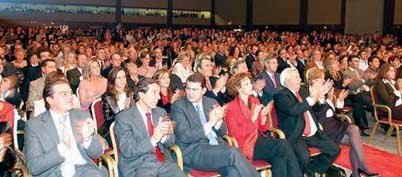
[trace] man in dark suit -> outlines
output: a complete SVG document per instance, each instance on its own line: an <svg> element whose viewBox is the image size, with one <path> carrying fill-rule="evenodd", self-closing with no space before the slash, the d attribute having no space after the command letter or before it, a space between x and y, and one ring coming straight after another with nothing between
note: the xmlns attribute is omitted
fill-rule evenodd
<svg viewBox="0 0 402 177"><path fill-rule="evenodd" d="M280 49L278 53L278 58L277 58L279 66L278 64L278 67L277 72L280 73L286 68L290 67L290 66L287 62L287 54L288 56L286 49L282 48L284 49Z"/></svg>
<svg viewBox="0 0 402 177"><path fill-rule="evenodd" d="M82 74L83 68L87 62L87 56L83 54L78 54L77 57L77 67L71 70L67 71L66 75L70 85L72 89L74 94L76 94L76 91L78 87L80 82L82 79Z"/></svg>
<svg viewBox="0 0 402 177"><path fill-rule="evenodd" d="M206 91L205 77L198 73L195 73L187 78L186 93L186 97L179 100L174 103L171 108L171 118L177 122L175 132L177 139L177 143L180 147L183 153L183 159L185 167L185 171L190 171L192 168L201 170L214 171L218 171L222 176L239 177L255 177L259 176L255 168L241 153L237 148L228 146L222 138L227 132L227 127L223 120L224 112L223 107L220 107L215 100L202 96Z"/></svg>
<svg viewBox="0 0 402 177"><path fill-rule="evenodd" d="M257 78L259 79L263 79L266 83L263 89L263 94L259 96L260 101L263 105L267 105L273 98L274 93L281 88L280 81L279 77L281 76L277 73L276 72L278 67L278 63L276 58L274 57L266 57L264 60L265 71L260 73Z"/></svg>
<svg viewBox="0 0 402 177"><path fill-rule="evenodd" d="M77 57L77 67L73 69L67 71L67 79L74 94L78 93L77 92L77 89L80 84L80 82L82 79L82 70L87 62L88 58L86 55L82 54L78 54Z"/></svg>
<svg viewBox="0 0 402 177"><path fill-rule="evenodd" d="M26 158L28 170L33 176L40 177L54 177L58 176L71 177L108 177L105 168L99 169L91 159L98 159L103 153L106 146L104 139L98 135L94 135L96 125L89 113L79 110L73 109L73 101L72 92L66 80L61 79L46 83L44 88L43 97L46 101L47 111L34 118L30 119L27 123L25 129L25 139L24 153Z"/></svg>
<svg viewBox="0 0 402 177"><path fill-rule="evenodd" d="M293 68L287 68L282 73L280 77L281 83L285 88L283 88L274 95L274 103L279 121L279 126L284 132L298 159L302 171L308 176L313 176L315 172L322 173L326 172L338 155L340 151L339 147L326 136L320 129L312 111L311 107L322 99L329 90L329 86L325 85L321 86L315 86L310 89L310 94L307 98L302 98L299 93L301 82L297 69ZM311 160L309 150L308 152L308 147L313 147L318 148L321 152L321 154Z"/></svg>
<svg viewBox="0 0 402 177"><path fill-rule="evenodd" d="M120 54L116 53L115 53L110 56L110 62L111 64L105 68L103 69L102 70L102 76L106 78L108 78L108 76L111 70L115 67L121 66L122 61L121 56Z"/></svg>
<svg viewBox="0 0 402 177"><path fill-rule="evenodd" d="M258 50L258 47L255 45L254 45L248 50L250 50L246 57L245 62L246 60L247 67L250 72L252 69L253 64L256 59L256 55Z"/></svg>
<svg viewBox="0 0 402 177"><path fill-rule="evenodd" d="M118 114L116 117L116 125L115 129L116 133L117 145L120 153L118 167L120 176L125 177L149 177L153 176L164 177L185 177L185 175L179 168L169 155L167 148L175 142L175 138L173 132L173 123L166 117L166 113L163 109L156 106L159 99L160 88L156 82L151 79L144 79L139 81L137 87L139 100L134 105Z"/></svg>
<svg viewBox="0 0 402 177"><path fill-rule="evenodd" d="M304 76L305 70L306 59L305 59L303 54L305 53L303 51L307 49L305 49L301 50L303 49L298 48L297 50L296 48L296 63L297 63L296 67L303 82L305 81L305 80Z"/></svg>
<svg viewBox="0 0 402 177"><path fill-rule="evenodd" d="M28 99L29 87L30 82L35 80L41 77L42 75L41 71L41 67L39 64L35 65L30 64L27 68L26 72L24 74L24 78L23 82L21 86L21 95L23 100L25 101ZM37 59L37 56L36 57Z"/></svg>
<svg viewBox="0 0 402 177"><path fill-rule="evenodd" d="M226 62L226 58L227 60L225 53L225 47L223 43L222 43L220 44L219 44L217 53L215 54L214 59L216 67L222 67Z"/></svg>
<svg viewBox="0 0 402 177"><path fill-rule="evenodd" d="M229 101L229 98L225 91L225 86L228 79L228 75L223 75L218 78L213 76L212 75L212 69L213 71L212 63L210 59L206 57L201 57L203 58L199 58L196 62L196 71L201 74L206 78L206 87L207 89L204 95L207 97L214 99L222 106Z"/></svg>

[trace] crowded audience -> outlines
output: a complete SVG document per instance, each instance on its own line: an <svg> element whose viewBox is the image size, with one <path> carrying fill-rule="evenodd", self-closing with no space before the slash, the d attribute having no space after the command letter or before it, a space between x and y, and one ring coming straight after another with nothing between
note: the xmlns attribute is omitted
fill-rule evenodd
<svg viewBox="0 0 402 177"><path fill-rule="evenodd" d="M118 172L123 176L184 176L193 170L215 171L225 177L260 176L252 164L252 160L262 160L272 164L272 175L293 177L312 176L316 173L323 174L330 170L338 170L331 165L338 155L340 143L350 146L350 161L352 165L352 176L379 176L366 165L361 143L361 136L368 136L369 125L368 121L374 113L370 93L372 86L380 103L390 106L395 119L401 114L402 96L401 42L398 36L374 34L352 35L327 31L306 33L302 32L258 30L242 31L188 28L174 29L168 28L104 29L78 29L9 26L0 28L0 64L1 82L0 86L1 110L0 120L7 123L10 109L26 112L28 116L25 132L24 153L29 171L34 176L50 176L59 174L67 176L106 176L105 169L94 166L90 159L98 158L115 142L119 152ZM90 119L91 105L97 100L101 100L104 120L102 126L96 128L96 121ZM177 165L170 156L168 147L177 143L183 154L183 168ZM335 114L345 106L352 107L352 122L340 122ZM3 128L0 137L0 148L9 148L12 129ZM268 139L270 127L280 128L286 136L285 140ZM227 134L237 139L239 148L229 146L222 138ZM308 147L318 148L322 153L311 160ZM111 137L110 126L115 122L116 139ZM87 124L74 127L65 121L75 124Z"/></svg>

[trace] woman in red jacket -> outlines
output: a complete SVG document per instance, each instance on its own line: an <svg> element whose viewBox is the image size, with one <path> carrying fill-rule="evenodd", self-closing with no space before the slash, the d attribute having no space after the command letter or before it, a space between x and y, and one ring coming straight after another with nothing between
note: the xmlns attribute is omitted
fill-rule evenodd
<svg viewBox="0 0 402 177"><path fill-rule="evenodd" d="M242 73L234 75L228 82L227 87L228 91L235 99L227 104L225 110L225 119L230 136L234 137L237 141L241 152L250 160L264 160L268 162L272 165L272 175L275 177L299 177L303 176L294 153L286 140L276 139L272 139L266 136L265 134L269 127L267 120L268 108L261 105L258 99L253 96L253 86L251 82L250 75L247 73Z"/></svg>

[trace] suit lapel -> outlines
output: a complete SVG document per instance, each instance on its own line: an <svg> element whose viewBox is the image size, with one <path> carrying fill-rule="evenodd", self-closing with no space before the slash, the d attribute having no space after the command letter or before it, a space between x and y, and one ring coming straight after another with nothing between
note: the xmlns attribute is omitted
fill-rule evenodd
<svg viewBox="0 0 402 177"><path fill-rule="evenodd" d="M58 144L60 143L60 139L59 139L57 130L54 122L53 121L52 117L49 111L48 110L44 113L47 114L42 117L43 126L40 128L44 129L44 132L48 132L49 133L45 133L50 137L50 139L54 144Z"/></svg>
<svg viewBox="0 0 402 177"><path fill-rule="evenodd" d="M149 136L148 133L147 128L144 121L143 120L142 116L139 111L136 104L130 108L132 116L132 118L130 119L132 123L135 127L136 128L143 129L141 130L143 131L139 130L138 131L143 134L143 136Z"/></svg>
<svg viewBox="0 0 402 177"><path fill-rule="evenodd" d="M204 100L206 99L202 99L203 112L207 122L209 121L209 113L212 108L212 106L213 106L215 105L210 105Z"/></svg>
<svg viewBox="0 0 402 177"><path fill-rule="evenodd" d="M191 118L194 120L187 120L191 122L193 122L194 121L196 124L201 125L200 117L199 117L198 113L195 109L192 103L186 98L185 99L186 105L185 114L189 114L185 116ZM204 116L205 114L205 107L203 104L204 110ZM197 120L193 119L194 116L195 118L196 116Z"/></svg>

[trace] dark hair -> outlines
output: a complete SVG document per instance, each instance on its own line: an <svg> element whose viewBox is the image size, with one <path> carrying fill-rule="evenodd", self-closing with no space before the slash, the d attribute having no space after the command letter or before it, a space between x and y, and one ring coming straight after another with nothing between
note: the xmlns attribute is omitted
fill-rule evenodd
<svg viewBox="0 0 402 177"><path fill-rule="evenodd" d="M135 88L134 96L134 100L137 101L139 100L139 94L140 92L145 93L148 91L149 87L149 85L153 84L157 84L156 83L153 79L147 78L143 78L139 80Z"/></svg>
<svg viewBox="0 0 402 177"><path fill-rule="evenodd" d="M348 62L351 62L353 58L360 58L356 55L349 55L348 58Z"/></svg>
<svg viewBox="0 0 402 177"><path fill-rule="evenodd" d="M384 63L383 66L382 64L378 71L377 80L381 80L385 78L386 78L386 74L391 68L392 66L394 69L394 65L393 67L392 65L388 63Z"/></svg>
<svg viewBox="0 0 402 177"><path fill-rule="evenodd" d="M53 71L47 74L45 78L45 85L48 82L52 82L58 80L66 80L67 82L67 79L64 74L65 73L60 72L62 71L57 70L55 71Z"/></svg>
<svg viewBox="0 0 402 177"><path fill-rule="evenodd" d="M205 77L201 74L197 72L193 74L188 77L186 83L191 82L193 82L200 83L202 88L205 88L206 86L206 81Z"/></svg>
<svg viewBox="0 0 402 177"><path fill-rule="evenodd" d="M373 59L378 59L380 62L380 60L377 56L373 56L369 58L368 59L368 63L371 63L375 60Z"/></svg>
<svg viewBox="0 0 402 177"><path fill-rule="evenodd" d="M395 60L399 60L401 59L397 56L394 55L389 58L389 62L394 62Z"/></svg>
<svg viewBox="0 0 402 177"><path fill-rule="evenodd" d="M46 59L42 61L40 65L42 66L40 67L46 67L48 64L49 63L51 62L56 63L56 61L52 59Z"/></svg>
<svg viewBox="0 0 402 177"><path fill-rule="evenodd" d="M115 82L117 78L117 74L121 71L123 71L126 75L126 81L127 83L124 89L124 91L127 95L127 97L131 97L132 96L132 92L129 88L127 79L128 75L125 70L121 67L113 67L113 68L109 73L107 79L108 83L107 87L107 91L111 96L114 101L117 101L118 99L118 95L117 91L115 87Z"/></svg>
<svg viewBox="0 0 402 177"><path fill-rule="evenodd" d="M61 79L53 80L47 79L46 78L47 82L45 82L45 85L43 91L43 98L45 101L45 105L48 110L50 107L50 106L46 100L46 98L52 96L54 93L54 86L56 85L63 84L67 84L68 86L68 81L65 79ZM52 73L54 73L53 71Z"/></svg>

